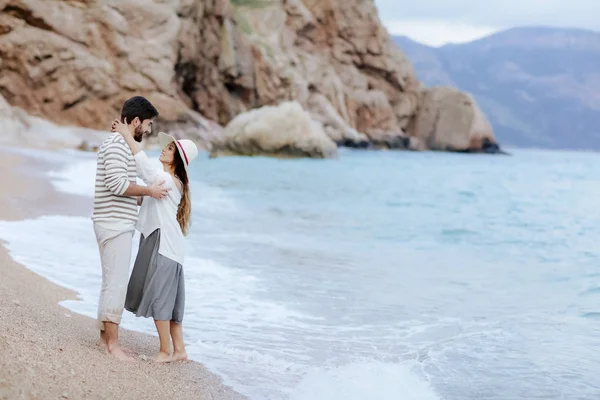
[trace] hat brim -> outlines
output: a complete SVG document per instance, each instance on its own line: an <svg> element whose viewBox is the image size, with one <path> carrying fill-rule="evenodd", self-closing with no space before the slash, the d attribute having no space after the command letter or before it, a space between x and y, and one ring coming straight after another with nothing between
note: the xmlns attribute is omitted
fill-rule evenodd
<svg viewBox="0 0 600 400"><path fill-rule="evenodd" d="M176 141L176 139L174 137L163 132L159 132L158 135L158 139L161 149L165 147L172 142Z"/></svg>
<svg viewBox="0 0 600 400"><path fill-rule="evenodd" d="M158 135L158 139L161 149L163 149L171 143L173 142L177 142L177 141L174 137L163 132L159 132ZM180 146L176 144L176 147L180 157L182 160L185 160L185 156L182 153ZM188 171L188 166L185 161L183 163L187 174Z"/></svg>

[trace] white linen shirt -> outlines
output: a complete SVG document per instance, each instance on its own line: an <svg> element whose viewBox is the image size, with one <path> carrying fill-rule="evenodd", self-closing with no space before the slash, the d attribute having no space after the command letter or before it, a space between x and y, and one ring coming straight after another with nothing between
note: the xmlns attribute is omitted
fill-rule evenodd
<svg viewBox="0 0 600 400"><path fill-rule="evenodd" d="M184 237L177 219L177 211L181 198L181 194L172 176L164 170L162 164L157 160L150 160L144 152L140 151L134 156L138 175L148 186L163 181L165 187L171 188L167 196L160 200L148 196L144 198L140 209L136 229L146 238L157 229L161 229L158 253L183 265L185 254Z"/></svg>

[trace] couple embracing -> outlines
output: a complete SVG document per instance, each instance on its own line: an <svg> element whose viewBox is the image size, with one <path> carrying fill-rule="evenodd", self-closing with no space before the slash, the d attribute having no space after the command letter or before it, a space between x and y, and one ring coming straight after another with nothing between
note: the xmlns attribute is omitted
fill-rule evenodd
<svg viewBox="0 0 600 400"><path fill-rule="evenodd" d="M120 119L113 121L111 128L113 135L104 141L98 150L94 205L92 218L102 265L102 282L98 308L98 327L100 331L100 343L108 353L124 361L135 361L118 343L118 330L124 308L140 317L153 318L159 335L160 348L155 361L162 362L187 360L182 331L185 297L183 265L185 254L184 238L190 226L191 206L188 172L189 163L199 154L196 146L191 140L178 140L161 132L158 137L162 151L158 160L151 160L139 147L143 137L151 132L153 121L158 115L156 108L144 97L136 96L124 102ZM134 229L140 232L139 248L131 275L129 273ZM136 185L138 176L148 186Z"/></svg>

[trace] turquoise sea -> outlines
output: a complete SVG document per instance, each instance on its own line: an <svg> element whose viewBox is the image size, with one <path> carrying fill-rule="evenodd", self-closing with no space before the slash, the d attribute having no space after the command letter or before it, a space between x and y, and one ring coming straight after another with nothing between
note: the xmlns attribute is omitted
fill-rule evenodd
<svg viewBox="0 0 600 400"><path fill-rule="evenodd" d="M191 356L223 377L235 389L253 399L329 400L336 399L427 400L600 399L600 154L519 150L508 156L342 150L339 160L281 160L262 158L209 158L201 155L192 172L194 219L185 269L187 299L184 329ZM9 249L29 267L55 281L79 291L82 301L65 303L73 310L94 316L100 272L90 219L49 216L37 220L0 223L0 237L9 241ZM58 188L91 196L95 160L71 153L69 167L52 175ZM78 254L66 258L58 249L78 237L84 238ZM152 332L151 322L127 317L127 327ZM44 237L48 241L33 252L26 243Z"/></svg>

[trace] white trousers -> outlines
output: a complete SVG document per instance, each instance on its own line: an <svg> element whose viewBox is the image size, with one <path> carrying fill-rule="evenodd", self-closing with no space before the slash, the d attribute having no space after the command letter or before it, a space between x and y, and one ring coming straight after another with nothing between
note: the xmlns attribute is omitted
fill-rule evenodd
<svg viewBox="0 0 600 400"><path fill-rule="evenodd" d="M132 249L133 230L119 231L106 229L94 223L94 229L97 239L102 267L102 282L98 307L98 328L104 331L104 326L103 322L111 322L116 324L120 324L124 307L128 283Z"/></svg>

